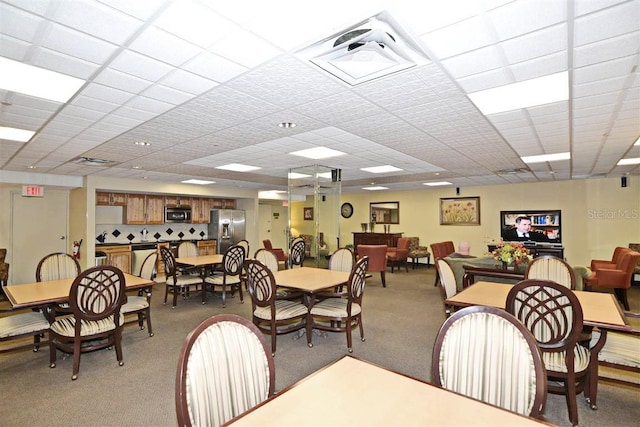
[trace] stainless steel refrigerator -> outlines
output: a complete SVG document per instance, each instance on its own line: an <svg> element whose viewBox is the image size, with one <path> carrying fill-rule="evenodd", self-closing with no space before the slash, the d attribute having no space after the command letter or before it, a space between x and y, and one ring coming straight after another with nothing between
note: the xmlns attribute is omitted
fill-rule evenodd
<svg viewBox="0 0 640 427"><path fill-rule="evenodd" d="M237 243L241 240L245 239L245 211L241 210L221 209L212 209L210 212L210 221L208 229L208 238L217 240L217 253L224 254L229 247Z"/></svg>

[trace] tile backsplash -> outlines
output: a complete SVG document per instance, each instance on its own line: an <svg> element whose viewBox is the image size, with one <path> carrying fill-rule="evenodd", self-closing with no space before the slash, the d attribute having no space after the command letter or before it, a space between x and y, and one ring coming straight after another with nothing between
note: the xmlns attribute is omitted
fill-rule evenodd
<svg viewBox="0 0 640 427"><path fill-rule="evenodd" d="M95 235L96 243L138 243L143 242L143 229L147 229L147 242L154 242L164 240L179 240L208 239L208 224L171 223L162 225L135 225L113 224L97 224L95 230Z"/></svg>

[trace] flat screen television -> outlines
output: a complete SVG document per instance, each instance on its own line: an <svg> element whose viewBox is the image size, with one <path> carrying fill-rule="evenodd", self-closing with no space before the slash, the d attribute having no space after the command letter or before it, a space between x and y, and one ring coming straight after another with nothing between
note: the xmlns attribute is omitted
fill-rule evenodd
<svg viewBox="0 0 640 427"><path fill-rule="evenodd" d="M531 233L540 233L533 236L530 240L542 243L547 243L562 244L562 235L561 210L518 210L516 211L500 211L501 236L504 241L509 241L514 239L509 238L509 231L515 228L517 218L522 216L529 217L531 221Z"/></svg>

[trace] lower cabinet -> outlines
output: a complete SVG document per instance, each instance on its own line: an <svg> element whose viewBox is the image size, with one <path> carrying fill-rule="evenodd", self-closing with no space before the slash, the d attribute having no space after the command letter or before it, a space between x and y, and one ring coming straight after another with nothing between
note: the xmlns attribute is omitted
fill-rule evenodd
<svg viewBox="0 0 640 427"><path fill-rule="evenodd" d="M131 253L131 245L116 245L112 246L100 246L98 250L105 253L107 258L105 264L114 266L120 269L125 273L131 274L131 264L132 260Z"/></svg>
<svg viewBox="0 0 640 427"><path fill-rule="evenodd" d="M197 244L198 250L200 255L212 255L216 254L216 240L202 240L197 242Z"/></svg>

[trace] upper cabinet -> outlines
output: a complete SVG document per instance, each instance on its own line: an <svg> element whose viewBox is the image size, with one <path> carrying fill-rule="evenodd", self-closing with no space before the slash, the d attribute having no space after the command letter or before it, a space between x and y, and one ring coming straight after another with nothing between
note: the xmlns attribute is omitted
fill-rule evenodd
<svg viewBox="0 0 640 427"><path fill-rule="evenodd" d="M192 198L184 196L170 195L169 196L165 196L165 205L168 207L187 207L191 206L192 202Z"/></svg>
<svg viewBox="0 0 640 427"><path fill-rule="evenodd" d="M96 192L96 205L103 206L126 206L126 193L98 192Z"/></svg>
<svg viewBox="0 0 640 427"><path fill-rule="evenodd" d="M216 199L206 198L191 198L192 204L191 203L192 210L192 223L197 224L206 224L210 222L210 211L213 207L213 201Z"/></svg>
<svg viewBox="0 0 640 427"><path fill-rule="evenodd" d="M164 224L164 208L165 200L164 196L160 196L137 194L129 194L127 197L127 202L124 211L124 223L132 225L137 224Z"/></svg>

